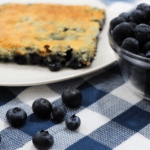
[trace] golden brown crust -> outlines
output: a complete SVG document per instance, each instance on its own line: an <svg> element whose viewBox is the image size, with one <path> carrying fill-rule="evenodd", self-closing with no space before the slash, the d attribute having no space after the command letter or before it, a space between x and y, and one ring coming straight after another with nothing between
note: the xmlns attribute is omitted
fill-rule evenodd
<svg viewBox="0 0 150 150"><path fill-rule="evenodd" d="M46 4L35 4L31 5L11 4L6 5L1 5L0 8L1 12L0 13L0 56L4 53L12 52L16 53L20 55L25 55L27 52L26 47L33 47L36 52L43 56L54 54L60 51L65 53L68 49L68 46L74 50L74 53L79 52L84 48L84 50L90 53L90 57L94 57L95 49L97 42L96 36L99 29L99 23L95 21L102 21L105 17L105 10L100 10L92 7L86 6L69 6ZM45 45L49 45L51 51L50 53L46 50Z"/></svg>

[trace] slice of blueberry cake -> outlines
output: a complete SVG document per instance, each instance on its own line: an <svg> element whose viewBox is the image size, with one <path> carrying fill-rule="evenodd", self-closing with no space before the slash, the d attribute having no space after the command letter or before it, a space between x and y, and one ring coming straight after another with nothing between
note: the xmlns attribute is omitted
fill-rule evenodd
<svg viewBox="0 0 150 150"><path fill-rule="evenodd" d="M50 69L55 71L60 69L60 67L65 66L77 69L91 64L95 55L97 44L97 38L100 30L102 30L105 20L105 9L99 9L87 6L70 6L47 4L6 4L4 5L0 5L0 60L6 62L15 62L19 64L31 64L46 65L50 66Z"/></svg>

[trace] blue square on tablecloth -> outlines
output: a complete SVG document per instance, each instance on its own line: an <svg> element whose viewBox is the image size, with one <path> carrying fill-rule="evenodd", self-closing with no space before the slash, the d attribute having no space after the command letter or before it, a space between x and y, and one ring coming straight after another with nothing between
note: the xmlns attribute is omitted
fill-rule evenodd
<svg viewBox="0 0 150 150"><path fill-rule="evenodd" d="M110 148L92 139L88 137L84 137L84 138L80 140L65 150L82 150L80 149L85 150L112 150Z"/></svg>
<svg viewBox="0 0 150 150"><path fill-rule="evenodd" d="M77 142L81 139L85 137L85 135L81 133L76 130L77 131L72 131L66 128L66 125L63 123L56 125L52 127L49 129L48 130L49 133L53 135L54 140L54 144L52 148L54 150L64 150L70 146Z"/></svg>
<svg viewBox="0 0 150 150"><path fill-rule="evenodd" d="M32 140L32 137L25 133L17 129L17 128L16 128L11 127L7 128L2 131L1 132L1 137L2 137L0 146L0 150L14 150L22 147L27 143Z"/></svg>
<svg viewBox="0 0 150 150"><path fill-rule="evenodd" d="M138 132L139 133L145 137L150 140L150 124L148 124L148 125L143 128L143 129Z"/></svg>
<svg viewBox="0 0 150 150"><path fill-rule="evenodd" d="M8 88L4 87L0 87L0 106L1 106L12 100L16 97Z"/></svg>
<svg viewBox="0 0 150 150"><path fill-rule="evenodd" d="M87 107L95 102L99 99L106 95L107 93L103 91L97 89L88 83L86 82L84 83L80 86L78 88L80 91L83 97L81 105Z"/></svg>
<svg viewBox="0 0 150 150"><path fill-rule="evenodd" d="M88 81L89 84L90 82L90 84L98 89L99 89L106 92L110 92L122 85L124 84L124 80L123 80L122 76L118 75L119 74L114 74L110 72L105 72L101 74L100 74L96 76L95 76Z"/></svg>
<svg viewBox="0 0 150 150"><path fill-rule="evenodd" d="M145 99L143 99L143 100L136 104L136 106L143 110L144 110L150 113L150 101Z"/></svg>
<svg viewBox="0 0 150 150"><path fill-rule="evenodd" d="M38 118L35 114L32 114L28 116L26 123L24 126L19 128L20 130L25 132L25 133L30 135L31 136L32 136L36 133L42 130L45 130L55 125L56 123L53 122L49 119L42 119Z"/></svg>
<svg viewBox="0 0 150 150"><path fill-rule="evenodd" d="M134 105L132 105L128 102L111 94L107 94L107 95L100 99L95 103L89 106L88 109L89 109L95 112L103 115L110 119L112 119L117 116L121 114L128 109L133 106Z"/></svg>
<svg viewBox="0 0 150 150"><path fill-rule="evenodd" d="M128 128L137 132L143 128L148 124L150 123L150 113L147 112L135 106L132 107L120 115L113 119L113 121L114 121Z"/></svg>
<svg viewBox="0 0 150 150"><path fill-rule="evenodd" d="M104 145L106 145L106 146L111 148L112 149L116 147L128 139L136 133L135 131L134 133L134 131L127 128L115 122L111 121L107 123L94 131L90 134L88 136L92 139Z"/></svg>

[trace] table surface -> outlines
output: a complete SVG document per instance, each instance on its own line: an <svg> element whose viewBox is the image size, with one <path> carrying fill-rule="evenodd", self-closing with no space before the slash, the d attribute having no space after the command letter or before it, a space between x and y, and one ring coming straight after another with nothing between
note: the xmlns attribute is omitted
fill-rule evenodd
<svg viewBox="0 0 150 150"><path fill-rule="evenodd" d="M1 138L0 150L36 150L32 143L32 138L34 134L42 130L46 130L53 136L54 140L53 150L93 150L150 150L150 102L135 95L127 88L127 84L123 80L118 64L117 64L110 69L99 72L96 72L92 74L78 78L57 83L32 87L0 87L0 132L2 139ZM36 98L44 98L50 101L53 107L59 105L63 105L61 97L62 92L68 88L75 88L79 89L83 97L83 99L80 107L75 109L70 109L66 107L67 113L66 117L76 114L81 120L81 125L79 129L75 131L71 131L66 128L65 122L59 123L55 122L51 119L40 119L32 112L32 104ZM28 116L25 126L15 128L10 125L9 124L6 119L6 113L9 109L16 107L20 107L25 110Z"/></svg>

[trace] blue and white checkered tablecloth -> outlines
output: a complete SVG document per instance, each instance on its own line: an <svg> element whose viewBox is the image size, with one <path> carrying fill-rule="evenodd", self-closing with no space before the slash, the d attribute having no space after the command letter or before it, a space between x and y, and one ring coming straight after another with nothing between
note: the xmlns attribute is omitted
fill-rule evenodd
<svg viewBox="0 0 150 150"><path fill-rule="evenodd" d="M0 87L0 127L2 139L0 147L1 150L13 150L17 149L22 150L35 150L35 149L32 143L32 136L40 130L48 130L50 134L52 134L54 138L54 144L52 148L54 150L107 150L150 150L150 102L141 99L132 93L125 85L118 66L116 64L114 67L100 74L92 75L53 84L31 87ZM57 124L50 120L44 120L37 118L32 111L31 107L34 100L40 97L48 99L52 104L53 106L62 103L61 96L62 91L70 87L78 88L81 92L83 96L83 100L80 108L76 109L67 109L67 115L77 114L81 120L81 127L76 131L71 131L66 128L64 122ZM13 128L7 123L5 115L8 109L13 107L21 107L27 112L28 116L25 126L18 128Z"/></svg>
<svg viewBox="0 0 150 150"><path fill-rule="evenodd" d="M40 130L48 130L50 134L52 134L54 138L54 146L50 149L57 150L65 150L63 149L72 150L150 150L150 102L140 98L135 95L129 90L124 82L118 64L103 73L97 72L91 75L86 76L58 83L31 87L0 87L0 132L2 139L0 146L0 150L35 150L35 149L32 143L32 136ZM81 118L81 127L76 131L71 131L67 129L64 122L57 124L50 120L44 120L37 118L32 111L32 104L35 99L40 98L46 98L51 102L53 106L62 103L61 96L62 91L68 88L73 88L71 87L77 88L80 90L83 96L83 100L80 108L76 109L67 109L67 116L75 114ZM11 127L6 120L6 112L12 107L21 107L26 111L28 115L26 124L22 127L18 128Z"/></svg>

